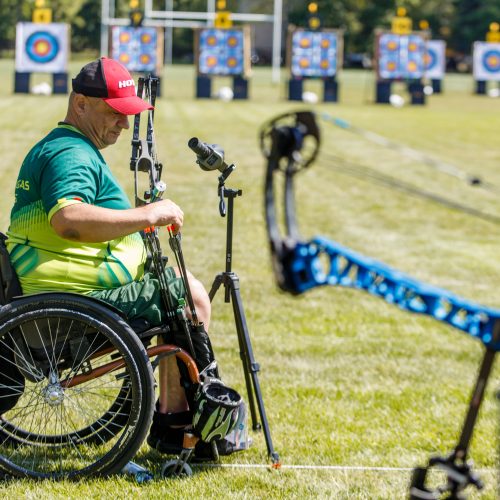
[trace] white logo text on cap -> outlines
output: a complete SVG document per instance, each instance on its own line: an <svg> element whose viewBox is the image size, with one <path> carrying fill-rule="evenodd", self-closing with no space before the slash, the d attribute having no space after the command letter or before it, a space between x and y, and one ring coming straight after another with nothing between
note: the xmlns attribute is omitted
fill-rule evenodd
<svg viewBox="0 0 500 500"><path fill-rule="evenodd" d="M134 80L132 79L130 79L128 80L119 81L118 83L118 87L121 88L127 87L134 86Z"/></svg>

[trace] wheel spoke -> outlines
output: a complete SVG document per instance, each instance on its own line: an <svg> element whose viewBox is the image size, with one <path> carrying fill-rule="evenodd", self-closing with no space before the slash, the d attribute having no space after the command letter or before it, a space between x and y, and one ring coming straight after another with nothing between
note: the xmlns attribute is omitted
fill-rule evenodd
<svg viewBox="0 0 500 500"><path fill-rule="evenodd" d="M39 301L23 299L6 314L0 310L0 404L13 398L15 406L0 417L0 467L15 475L58 478L91 474L93 470L102 473L113 468L115 458L131 458L140 445L145 433L138 423L144 421L144 429L149 427L154 394L151 368L144 355L144 350L139 341L122 321L84 298L63 297L64 307L55 298L49 307L44 303L45 297ZM123 359L124 366L120 370L83 382L73 387L66 386L75 377L119 359ZM14 367L20 371L20 379L16 378ZM11 368L3 375L1 366ZM149 389L144 390L143 379L147 381Z"/></svg>

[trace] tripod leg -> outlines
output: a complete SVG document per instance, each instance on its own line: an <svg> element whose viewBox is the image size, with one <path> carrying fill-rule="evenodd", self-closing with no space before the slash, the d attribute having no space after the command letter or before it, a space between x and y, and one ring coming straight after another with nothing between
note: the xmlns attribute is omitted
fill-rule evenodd
<svg viewBox="0 0 500 500"><path fill-rule="evenodd" d="M210 291L209 296L210 302L212 301L214 297L224 280L224 274L220 272L215 278Z"/></svg>
<svg viewBox="0 0 500 500"><path fill-rule="evenodd" d="M253 378L251 374L256 373L260 370L260 366L255 361L249 351L248 345L245 338L246 323L245 318L241 316L242 312L241 308L237 304L237 300L231 292L231 297L233 298L233 309L237 331L239 348L240 350L240 358L242 361L248 400L253 430L261 430L261 425L258 420L255 404L256 395L255 395ZM232 287L230 291L233 292Z"/></svg>
<svg viewBox="0 0 500 500"><path fill-rule="evenodd" d="M258 422L255 407L254 396L250 376L251 367L248 362L249 357L248 356L240 333L243 329L241 321L238 322L235 311L235 320L237 328L238 340L240 351L240 357L243 364L246 387L247 391L248 403L254 431L260 429L260 425ZM221 284L224 284L225 292L225 296L227 296L232 288L232 281L231 276L227 273L220 273L215 278L209 294L210 301L212 301ZM230 302L230 300L225 300L225 302Z"/></svg>
<svg viewBox="0 0 500 500"><path fill-rule="evenodd" d="M268 454L275 466L279 467L280 462L278 453L274 449L268 423L258 377L259 366L254 357L239 288L239 278L233 273L229 273L225 284L230 290L233 305L233 309L237 330L241 356L243 361L248 394L254 429L258 428L256 422L256 418L253 397L257 400L260 416L267 446ZM250 382L254 383L252 392L252 386Z"/></svg>

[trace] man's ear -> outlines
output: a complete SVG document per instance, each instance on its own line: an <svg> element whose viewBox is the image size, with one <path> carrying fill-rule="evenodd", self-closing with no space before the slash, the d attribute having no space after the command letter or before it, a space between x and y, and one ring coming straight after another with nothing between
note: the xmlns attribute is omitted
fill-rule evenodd
<svg viewBox="0 0 500 500"><path fill-rule="evenodd" d="M75 112L80 116L84 114L85 112L86 106L88 105L88 101L85 97L85 96L81 94L75 93L74 96L73 101Z"/></svg>

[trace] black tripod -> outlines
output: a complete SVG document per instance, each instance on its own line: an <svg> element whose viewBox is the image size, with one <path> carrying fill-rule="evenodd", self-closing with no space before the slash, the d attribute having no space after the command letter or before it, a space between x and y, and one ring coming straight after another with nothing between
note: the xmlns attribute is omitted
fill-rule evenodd
<svg viewBox="0 0 500 500"><path fill-rule="evenodd" d="M209 294L210 300L212 301L220 286L224 284L225 292L225 302L229 304L232 300L235 323L237 331L240 354L243 365L249 407L254 431L263 428L268 454L274 467L279 469L280 463L279 455L274 449L265 410L258 377L259 364L255 361L240 292L240 284L238 276L231 270L232 258L233 223L234 202L235 198L242 195L242 191L226 188L223 183L232 170L229 170L219 177L219 210L222 217L226 216L225 199L228 200L226 239L226 264L225 271L216 275ZM255 402L256 400L262 425L258 421Z"/></svg>

